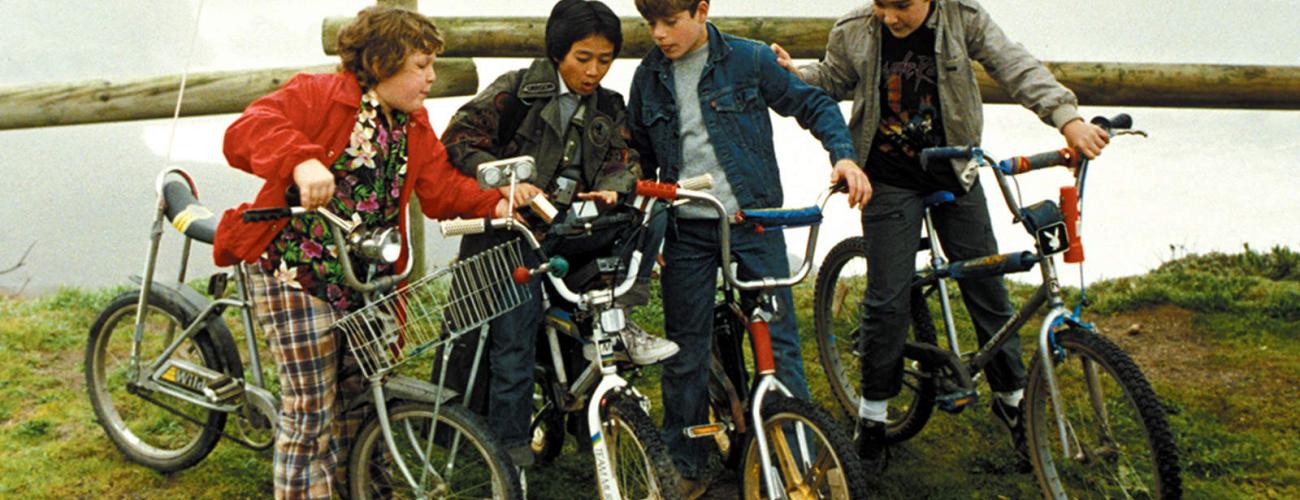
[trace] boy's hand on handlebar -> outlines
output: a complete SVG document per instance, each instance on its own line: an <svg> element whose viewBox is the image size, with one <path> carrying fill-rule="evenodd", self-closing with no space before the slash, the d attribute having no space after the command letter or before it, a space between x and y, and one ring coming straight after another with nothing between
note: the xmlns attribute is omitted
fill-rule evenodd
<svg viewBox="0 0 1300 500"><path fill-rule="evenodd" d="M300 205L309 210L318 208L325 205L332 198L335 188L335 178L326 166L317 159L309 159L295 166L292 173L294 182L298 189L300 196Z"/></svg>
<svg viewBox="0 0 1300 500"><path fill-rule="evenodd" d="M581 200L594 200L603 206L610 206L617 203L618 193L611 190L598 191L580 193L576 196Z"/></svg>
<svg viewBox="0 0 1300 500"><path fill-rule="evenodd" d="M776 55L778 64L782 67L798 76L802 79L802 76L797 68L793 63L790 54L782 47L776 43L772 43L770 47Z"/></svg>
<svg viewBox="0 0 1300 500"><path fill-rule="evenodd" d="M1081 119L1076 119L1066 124L1061 131L1065 137L1068 146L1091 160L1099 156L1109 141L1109 136L1101 127L1085 122Z"/></svg>
<svg viewBox="0 0 1300 500"><path fill-rule="evenodd" d="M869 201L872 195L872 190L870 182L866 174L854 161L847 159L841 159L834 165L831 177L832 186L842 181L848 185L848 199L851 208L864 207Z"/></svg>
<svg viewBox="0 0 1300 500"><path fill-rule="evenodd" d="M544 194L542 190L533 184L527 183L519 183L514 186L514 206L526 206L530 199L539 194ZM509 197L511 193L511 189L508 185L497 188L504 197Z"/></svg>

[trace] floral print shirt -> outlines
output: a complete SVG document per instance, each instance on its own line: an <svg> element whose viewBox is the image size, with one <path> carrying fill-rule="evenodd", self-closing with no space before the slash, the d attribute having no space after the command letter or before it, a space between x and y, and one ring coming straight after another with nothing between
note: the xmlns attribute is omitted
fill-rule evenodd
<svg viewBox="0 0 1300 500"><path fill-rule="evenodd" d="M328 204L329 210L366 228L396 227L400 219L400 201L407 165L406 114L392 109L392 125L386 122L374 89L363 93L356 121L348 147L330 168L336 179L335 194ZM318 214L310 213L295 217L277 235L257 262L261 270L331 304L338 311L351 311L365 304L361 294L347 286L331 232L336 229ZM354 253L352 259L354 270L362 281L374 276L391 274L393 266L386 264L367 264Z"/></svg>

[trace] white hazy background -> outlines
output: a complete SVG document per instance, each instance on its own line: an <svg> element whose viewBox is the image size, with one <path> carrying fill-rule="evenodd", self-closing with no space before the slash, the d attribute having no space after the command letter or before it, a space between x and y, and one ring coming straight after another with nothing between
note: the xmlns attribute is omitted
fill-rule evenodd
<svg viewBox="0 0 1300 500"><path fill-rule="evenodd" d="M1085 202L1086 275L1092 280L1141 273L1185 252L1240 251L1244 243L1261 250L1275 245L1300 246L1300 199L1294 195L1300 158L1300 112L1093 107L1084 102L1085 116L1128 111L1151 138L1117 138L1091 171ZM0 293L43 293L61 286L97 287L120 283L142 269L154 204L153 179L169 157L196 177L203 201L216 211L251 198L260 185L256 179L226 166L220 148L223 131L236 115L180 119L171 145L171 119L0 132L0 271L14 264L33 241L36 247L19 270L0 276ZM0 0L6 30L0 30L0 86L153 76L191 72L332 63L320 48L321 19L352 14L373 2L333 0L295 1L207 0L169 0L142 1ZM1287 65L1300 65L1300 0L1091 0L1087 2L987 0L982 3L1004 30L1042 60ZM819 144L789 119L774 116L777 149L789 206L810 204L829 176L828 159ZM987 105L984 147L1000 157L1061 147L1060 136L1021 107ZM714 16L839 16L864 1L718 0L711 9ZM420 11L433 16L546 16L553 2L488 0L457 2L423 0ZM860 233L856 215L839 199L821 236L818 259L839 239ZM1013 224L995 189L989 190L990 205L1003 251L1029 247L1029 238ZM1071 181L1067 173L1048 171L1023 176L1021 188L1027 202L1057 197L1057 188ZM490 83L499 73L527 65L525 59L477 59L481 86ZM621 58L603 83L625 94L637 61ZM440 131L464 97L427 101L435 129ZM454 255L454 247L430 227L430 261L439 266ZM160 270L173 272L180 239L168 228ZM209 247L197 246L191 277L211 272ZM631 0L607 2L620 16L637 16ZM791 236L790 249L802 249L803 236ZM1078 271L1067 265L1067 284Z"/></svg>

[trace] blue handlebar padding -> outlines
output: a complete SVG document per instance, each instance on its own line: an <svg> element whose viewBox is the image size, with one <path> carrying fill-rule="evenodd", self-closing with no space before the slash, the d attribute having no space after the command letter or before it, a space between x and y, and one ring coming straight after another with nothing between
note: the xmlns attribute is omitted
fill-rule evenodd
<svg viewBox="0 0 1300 500"><path fill-rule="evenodd" d="M816 225L821 223L823 216L821 209L817 205L803 208L788 208L741 210L741 217L744 222L761 225L766 228L797 227Z"/></svg>

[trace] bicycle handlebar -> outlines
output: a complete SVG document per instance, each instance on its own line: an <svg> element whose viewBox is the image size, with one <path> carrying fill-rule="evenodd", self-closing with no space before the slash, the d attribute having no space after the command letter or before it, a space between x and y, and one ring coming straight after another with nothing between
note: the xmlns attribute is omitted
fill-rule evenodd
<svg viewBox="0 0 1300 500"><path fill-rule="evenodd" d="M373 235L366 235L358 231L360 225L344 218L323 207L312 210L297 206L300 200L295 187L290 187L286 192L286 202L291 206L247 210L241 215L245 222L259 222L275 220L315 212L336 228L331 232L337 248L342 249L338 254L346 285L355 290L364 293L390 289L409 277L415 266L409 264L402 273L375 278L367 282L363 282L357 277L351 258L351 251L355 248L360 248L365 255L367 249L376 245L383 246L390 238L391 232L385 232ZM413 253L409 248L409 225L407 234L403 235L401 242L405 245L409 261ZM396 265L396 257L391 262Z"/></svg>
<svg viewBox="0 0 1300 500"><path fill-rule="evenodd" d="M439 223L443 236L454 236L485 233L491 230L508 230L519 234L534 251L541 251L540 242L527 225L514 218L476 218L445 221ZM536 275L544 273L558 294L567 301L577 304L592 302L602 290L591 291L579 294L570 289L563 279L568 269L568 263L562 257L552 256L547 262L535 269L520 268L515 271L514 280L522 284ZM705 175L683 180L678 184L670 184L651 181L638 181L635 194L645 197L675 199L675 194L680 186L687 185L706 189L712 185L711 176ZM554 224L547 233L562 236L585 233L595 229L633 221L628 215L616 213L600 220ZM642 255L639 249L634 251L627 267L629 271L624 280L615 286L610 296L611 300L626 293L634 286ZM640 223L646 223L652 215L652 210L644 210Z"/></svg>
<svg viewBox="0 0 1300 500"><path fill-rule="evenodd" d="M808 240L802 265L793 275L784 278L766 277L755 280L741 280L732 269L731 262L729 217L723 204L717 198L706 192L687 189L669 189L661 183L647 183L638 183L638 193L644 196L654 196L669 200L683 199L690 203L700 203L707 204L718 214L720 250L724 277L730 285L740 290L768 289L793 286L805 279L811 270L812 258L819 229L820 221L810 225ZM816 206L819 210L823 209L832 194L844 192L840 186L831 186L819 195Z"/></svg>

